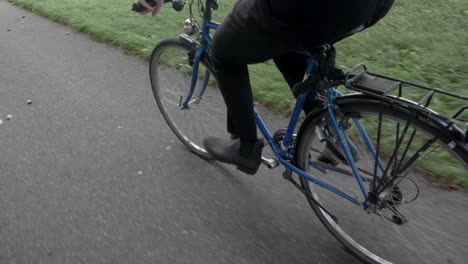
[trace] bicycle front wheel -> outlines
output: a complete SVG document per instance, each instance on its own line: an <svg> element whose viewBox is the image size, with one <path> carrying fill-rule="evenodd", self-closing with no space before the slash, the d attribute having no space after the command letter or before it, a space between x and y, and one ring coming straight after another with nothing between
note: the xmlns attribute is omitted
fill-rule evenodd
<svg viewBox="0 0 468 264"><path fill-rule="evenodd" d="M338 108L342 113L339 119L341 125L348 128L344 130L360 173L364 179L364 186L367 192L373 184L387 187L379 195L379 203L375 211L369 211L329 191L310 182L304 178L300 179L303 187L310 195L309 202L323 224L347 249L367 263L465 263L468 258L468 196L466 192L451 190L445 187L448 182L466 182L468 161L466 151L448 138L446 133L416 112L397 105L370 99L350 96L350 99L337 99ZM300 135L297 150L297 161L299 166L322 181L332 185L363 202L363 193L349 166L340 157L340 150L333 150L333 145L338 146L327 112L314 116ZM330 165L330 160L341 162L336 166ZM333 220L330 214L336 217L337 221ZM363 131L367 133L368 137L363 136ZM372 143L374 150L367 144Z"/></svg>
<svg viewBox="0 0 468 264"><path fill-rule="evenodd" d="M193 61L197 46L182 42L178 38L162 41L156 46L152 54L150 64L150 76L153 93L161 113L171 129L175 134L191 151L205 159L211 158L202 145L203 138L207 136L226 136L226 108L211 67L203 58L199 64L198 70L194 73ZM193 81L195 84L192 90L191 87Z"/></svg>

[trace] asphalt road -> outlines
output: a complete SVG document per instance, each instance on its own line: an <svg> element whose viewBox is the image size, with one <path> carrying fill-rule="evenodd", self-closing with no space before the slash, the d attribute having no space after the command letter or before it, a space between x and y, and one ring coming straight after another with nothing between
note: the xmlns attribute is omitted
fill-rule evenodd
<svg viewBox="0 0 468 264"><path fill-rule="evenodd" d="M190 153L171 132L158 111L149 85L147 63L136 57L127 55L121 50L92 40L87 36L1 1L0 8L0 117L3 121L0 130L0 263L356 263L355 259L345 252L318 221L303 197L281 178L281 170L270 171L262 168L256 176L246 175L228 166L207 162ZM285 121L274 115L266 113L277 125ZM8 114L12 115L11 120L5 120Z"/></svg>
<svg viewBox="0 0 468 264"><path fill-rule="evenodd" d="M117 48L93 41L89 37L0 0L0 117L3 123L0 127L0 263L289 263L357 263L321 225L303 197L294 187L282 179L280 170L261 169L256 176L246 175L226 165L205 161L190 153L171 132L157 109L149 84L148 63ZM285 127L286 119L262 109L263 116L270 126L276 128ZM454 193L455 207L460 215L466 212L465 197Z"/></svg>

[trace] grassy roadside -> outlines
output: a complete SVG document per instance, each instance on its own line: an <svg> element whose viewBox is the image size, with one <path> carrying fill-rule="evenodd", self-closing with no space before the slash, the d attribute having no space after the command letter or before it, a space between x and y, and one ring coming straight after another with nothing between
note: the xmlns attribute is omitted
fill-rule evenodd
<svg viewBox="0 0 468 264"><path fill-rule="evenodd" d="M428 0L423 2L417 1L397 1L391 13L375 27L343 41L337 45L339 66L349 68L364 61L372 71L443 88L447 90L468 94L465 88L468 84L468 4L466 0ZM68 24L101 40L115 44L143 57L148 58L154 46L159 40L181 33L183 20L188 16L186 11L176 12L167 4L158 17L140 16L130 11L132 0L103 0L99 1L87 0L10 0L10 1L54 20ZM251 66L251 76L255 94L258 101L286 114L290 111L293 100L281 76L270 62ZM230 11L235 0L220 1L220 10L215 13L215 20L220 21ZM437 110L445 112L453 109L455 105L449 103L441 106Z"/></svg>
<svg viewBox="0 0 468 264"><path fill-rule="evenodd" d="M348 69L364 61L372 71L408 80L425 83L467 96L468 71L468 0L451 0L403 1L399 0L395 5L390 14L376 26L341 42L337 45L339 66ZM176 12L167 4L158 17L140 16L130 11L132 0L79 0L9 0L12 2L56 21L68 24L81 31L86 32L98 39L120 46L133 53L148 58L155 44L162 39L174 36L181 32L183 22L187 16L187 10ZM270 61L265 63L251 66L251 77L256 100L286 115L291 111L293 99L282 77ZM438 112L451 113L462 105L458 102L441 99L435 107ZM236 0L220 0L220 11L215 12L215 20L221 21L230 10ZM456 179L455 183L468 186L468 180Z"/></svg>

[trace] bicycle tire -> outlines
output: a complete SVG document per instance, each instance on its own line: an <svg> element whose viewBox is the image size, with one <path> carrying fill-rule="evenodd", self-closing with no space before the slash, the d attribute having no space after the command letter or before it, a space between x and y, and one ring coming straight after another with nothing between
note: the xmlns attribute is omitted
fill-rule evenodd
<svg viewBox="0 0 468 264"><path fill-rule="evenodd" d="M208 62L207 58L208 54L204 54L199 64L199 78L197 78L197 85L193 94L193 100L199 94L206 71L210 74L209 84L202 97L197 98L198 102L192 102L186 110L180 107L181 102L186 98L190 85L193 68L190 61L193 57L194 51L198 48L196 42L190 43L184 42L179 38L172 38L160 42L153 50L150 61L150 77L153 93L158 106L163 116L170 128L181 142L197 155L205 159L212 159L211 155L204 149L202 142L203 138L207 136L225 136L226 108L213 73L213 69Z"/></svg>
<svg viewBox="0 0 468 264"><path fill-rule="evenodd" d="M391 189L391 201L406 214L415 213L409 222L400 226L381 216L366 213L363 209L316 185L300 176L301 187L309 194L307 198L311 207L327 230L350 252L366 263L463 263L468 254L463 248L468 247L468 241L463 234L466 229L464 223L468 216L468 207L460 200L467 197L465 192L450 192L433 183L435 178L427 179L420 169L414 169L409 176L402 177L397 189ZM423 115L419 116L403 105L385 102L362 95L353 95L337 98L336 103L344 121L348 117L358 118L368 131L378 129L378 120L376 125L372 124L370 117L375 118L382 112L382 121L400 121L400 139L411 144L410 133L407 134L408 140L403 135L403 128L411 117L410 128L417 131L415 135L427 138L440 137L436 141L450 158L447 162L457 162L462 176L466 174L468 166L468 154L463 143L453 144L460 136L456 130L452 129L443 130L438 124L441 120L429 120L430 117ZM316 159L317 155L322 155L319 137L316 130L329 123L328 112L322 112L311 116L307 117L299 131L296 152L296 162L298 166L324 181L331 184L337 184L353 193L353 189L362 197L355 179L334 173L329 171L325 174L320 174L309 162ZM363 155L367 148L352 129L358 125L352 124L345 132L354 143L360 154L360 159L357 163L363 175L367 169L364 160L372 155ZM445 215L445 208L441 208L440 203L449 203L448 205L462 210L454 210L452 217L441 220ZM415 200L407 203L403 199L410 199L413 184L418 188ZM389 162L391 155L385 158L380 154L382 163ZM338 168L350 170L348 166L341 164ZM326 211L337 217L336 223ZM428 219L421 217L423 213L429 213ZM401 186L404 180L409 182L408 186ZM349 216L334 215L352 212ZM377 224L374 230L369 224ZM361 232L356 228L362 224ZM434 235L434 240L430 241L430 235ZM370 137L374 143L377 137ZM371 160L375 168L375 158ZM372 167L370 177L374 176ZM418 232L415 227L425 231ZM415 152L411 147L408 152ZM399 147L396 153L401 153ZM376 239L380 234L382 239ZM412 237L414 242L406 237ZM413 206L410 211L406 208ZM415 136L413 139L421 140ZM434 228L427 231L428 227ZM397 244L402 246L397 249ZM355 187L349 187L352 183ZM416 209L420 210L416 215ZM453 230L456 226L459 230ZM416 235L422 235L416 239Z"/></svg>

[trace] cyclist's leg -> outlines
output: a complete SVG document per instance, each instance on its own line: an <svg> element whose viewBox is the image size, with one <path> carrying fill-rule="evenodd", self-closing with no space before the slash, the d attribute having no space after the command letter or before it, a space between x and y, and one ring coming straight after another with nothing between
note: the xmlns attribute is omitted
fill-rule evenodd
<svg viewBox="0 0 468 264"><path fill-rule="evenodd" d="M218 160L236 165L245 172L253 174L258 168L261 158L262 143L258 142L255 119L253 108L253 99L247 64L259 63L293 50L297 49L297 46L272 35L262 32L255 27L255 23L250 22L241 27L228 17L215 34L213 41L213 62L218 82L228 110L228 132L240 138L236 141L208 138L205 142L205 148Z"/></svg>
<svg viewBox="0 0 468 264"><path fill-rule="evenodd" d="M255 118L253 110L253 100L247 65L261 62L299 50L307 49L332 40L348 30L344 28L340 29L334 28L333 33L325 34L334 25L317 24L304 31L299 30L285 36L285 27L274 33L274 28L265 29L265 21L275 23L272 15L255 8L258 1L239 1L232 12L225 20L216 33L213 40L213 61L216 74L229 114L229 132L237 135L241 139L234 144L230 141L210 138L205 141L205 148L216 158L221 161L234 164L245 168L252 173L256 172L260 163L261 151L257 140ZM349 17L350 23L345 23L346 27L360 22ZM296 30L295 26L289 27ZM305 35L309 36L303 39Z"/></svg>
<svg viewBox="0 0 468 264"><path fill-rule="evenodd" d="M282 74L291 89L295 86L294 85L302 81L303 81L305 70L306 72L307 62L308 56L297 52L294 52L286 54L274 58L274 61L277 67ZM312 97L308 97L303 107L305 114L309 114L313 110L315 105Z"/></svg>

